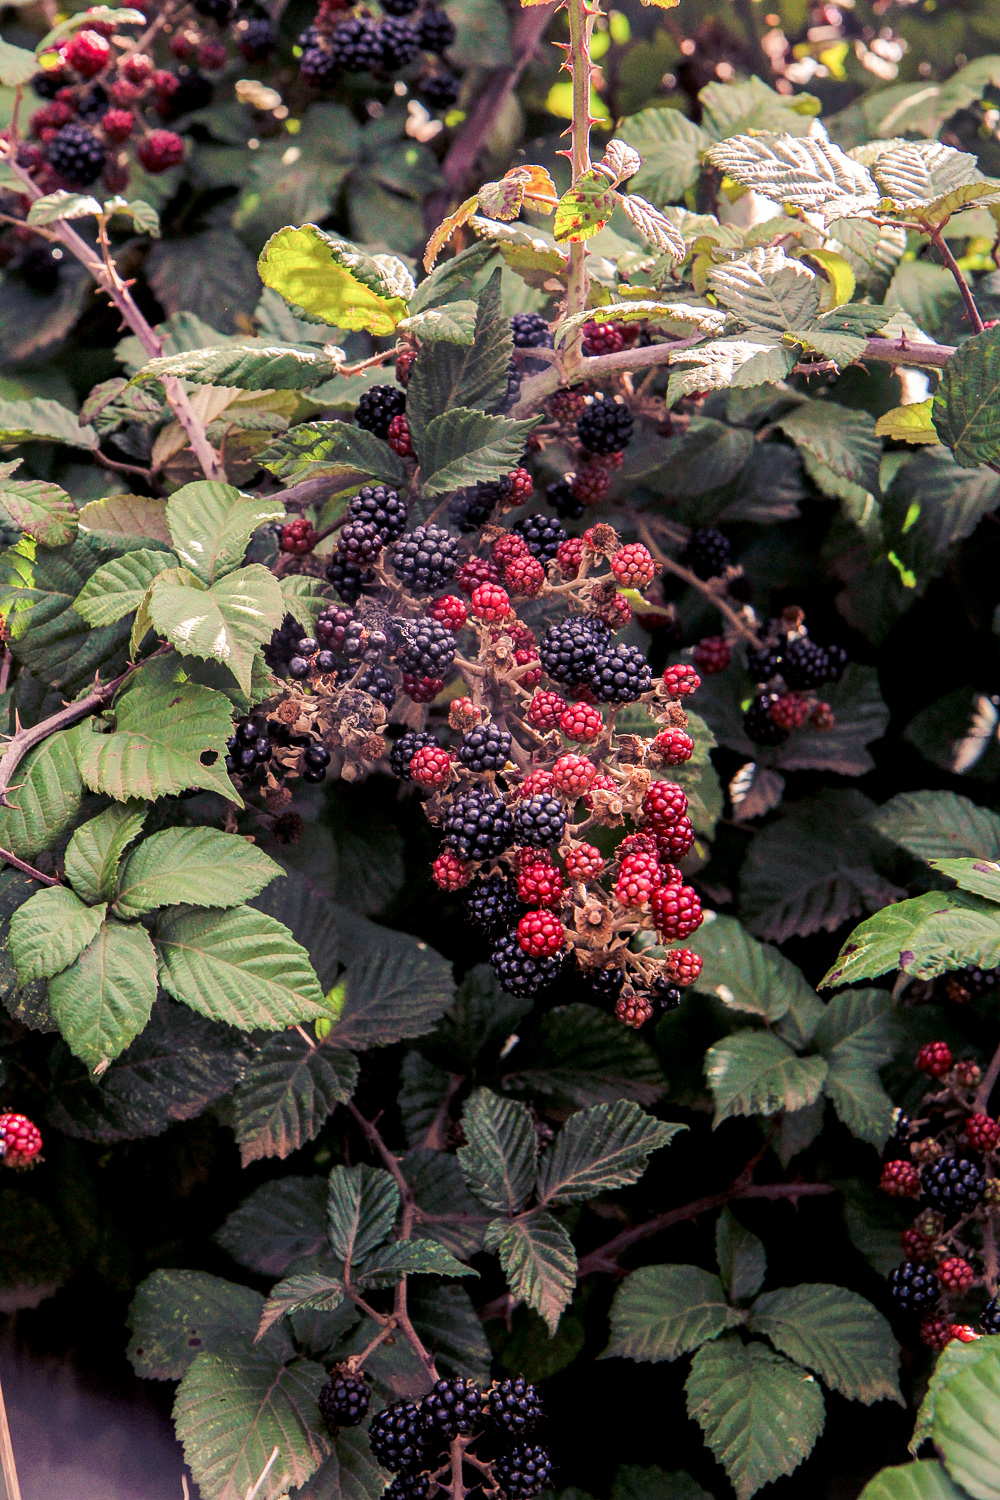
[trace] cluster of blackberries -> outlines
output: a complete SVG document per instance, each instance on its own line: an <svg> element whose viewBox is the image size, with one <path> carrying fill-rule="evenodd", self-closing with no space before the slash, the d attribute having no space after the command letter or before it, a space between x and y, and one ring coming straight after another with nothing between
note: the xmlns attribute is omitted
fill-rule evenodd
<svg viewBox="0 0 1000 1500"><path fill-rule="evenodd" d="M552 681L579 690L588 688L599 701L614 703L635 702L652 687L652 670L640 648L613 640L610 628L595 615L569 617L550 626L540 642L539 653L542 665Z"/></svg>
<svg viewBox="0 0 1000 1500"><path fill-rule="evenodd" d="M581 446L591 454L605 456L623 451L631 439L634 427L634 419L627 405L619 399L609 400L599 393L592 398L588 398L587 404L577 420L576 429Z"/></svg>
<svg viewBox="0 0 1000 1500"><path fill-rule="evenodd" d="M227 744L226 770L235 777L248 777L271 762L274 746L294 746L303 749L303 781L316 784L323 782L331 757L329 751L315 735L295 733L277 719L270 719L264 722L251 718L240 722Z"/></svg>
<svg viewBox="0 0 1000 1500"><path fill-rule="evenodd" d="M496 1382L486 1392L465 1377L439 1378L420 1403L398 1401L374 1415L369 1427L370 1448L377 1462L397 1475L387 1493L408 1500L426 1493L420 1486L422 1472L438 1464L449 1443L458 1436L476 1435L477 1459L491 1466L495 1484L506 1500L528 1500L548 1487L553 1467L547 1449L519 1440L534 1429L543 1411L534 1388L523 1376Z"/></svg>
<svg viewBox="0 0 1000 1500"><path fill-rule="evenodd" d="M363 486L349 504L347 519L339 535L337 550L326 569L326 578L348 605L353 605L373 582L371 566L389 542L395 541L404 531L408 518L408 506L396 490L383 484ZM359 424L383 437L393 414L392 403L380 398L363 408L359 402ZM394 387L377 387L362 396L362 401L380 391L387 392L405 403L405 393Z"/></svg>
<svg viewBox="0 0 1000 1500"><path fill-rule="evenodd" d="M514 348L526 350L553 347L554 340L547 321L537 313L521 313L512 315L509 321ZM504 404L507 409L519 399L521 379L526 374L533 374L544 368L544 362L532 359L520 361L513 357L509 362L507 373L508 385Z"/></svg>
<svg viewBox="0 0 1000 1500"><path fill-rule="evenodd" d="M780 677L788 688L797 692L812 690L829 683L840 682L847 665L847 654L843 647L834 645L822 646L804 634L791 635L780 631L762 649L749 651L747 661L749 674L756 683L763 687Z"/></svg>
<svg viewBox="0 0 1000 1500"><path fill-rule="evenodd" d="M301 78L320 91L335 87L343 74L368 72L384 79L411 65L421 52L436 60L430 70L425 69L415 86L419 96L433 108L447 108L458 99L458 84L452 73L438 63L455 39L455 28L445 12L430 0L421 7L420 0L388 0L382 6L384 14L377 20L364 13L345 14L344 0L322 0L315 21L299 36Z"/></svg>

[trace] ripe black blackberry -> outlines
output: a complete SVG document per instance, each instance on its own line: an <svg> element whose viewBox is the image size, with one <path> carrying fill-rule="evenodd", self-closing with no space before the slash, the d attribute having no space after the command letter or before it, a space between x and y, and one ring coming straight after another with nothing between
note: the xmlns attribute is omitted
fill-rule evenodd
<svg viewBox="0 0 1000 1500"><path fill-rule="evenodd" d="M554 682L566 685L583 685L588 683L591 671L601 651L608 646L611 636L609 627L589 616L571 616L550 626L542 639L539 649L540 660L545 671Z"/></svg>
<svg viewBox="0 0 1000 1500"><path fill-rule="evenodd" d="M546 500L561 519L577 520L583 515L586 508L583 502L577 499L574 495L571 482L566 479L561 479L548 485L546 489Z"/></svg>
<svg viewBox="0 0 1000 1500"><path fill-rule="evenodd" d="M227 744L226 769L231 774L244 775L252 773L257 767L269 761L272 756L272 746L263 724L251 719L240 721Z"/></svg>
<svg viewBox="0 0 1000 1500"><path fill-rule="evenodd" d="M386 14L397 17L402 17L410 15L419 8L420 0L383 0L382 9Z"/></svg>
<svg viewBox="0 0 1000 1500"><path fill-rule="evenodd" d="M621 642L612 645L611 649L598 655L590 671L588 682L599 701L619 703L636 701L652 688L652 670L641 649Z"/></svg>
<svg viewBox="0 0 1000 1500"><path fill-rule="evenodd" d="M681 989L662 976L658 976L653 981L650 991L651 997L664 1013L677 1009L682 1002L683 996Z"/></svg>
<svg viewBox="0 0 1000 1500"><path fill-rule="evenodd" d="M427 6L417 23L420 49L442 56L446 49L455 41L456 33L455 27L445 12L433 6Z"/></svg>
<svg viewBox="0 0 1000 1500"><path fill-rule="evenodd" d="M509 757L511 746L511 734L493 724L478 727L463 735L458 751L458 760L469 769L476 772L495 771L502 769Z"/></svg>
<svg viewBox="0 0 1000 1500"><path fill-rule="evenodd" d="M781 672L789 688L798 691L816 688L832 680L838 667L832 663L828 650L805 636L788 643L784 651ZM842 647L834 649L842 653ZM841 676L844 668L840 667Z"/></svg>
<svg viewBox="0 0 1000 1500"><path fill-rule="evenodd" d="M337 551L347 560L363 567L369 565L383 550L383 539L374 523L360 518L356 518L349 521L343 526L338 539Z"/></svg>
<svg viewBox="0 0 1000 1500"><path fill-rule="evenodd" d="M544 347L553 348L553 336L545 319L536 313L521 313L512 315L509 321L514 347L524 349Z"/></svg>
<svg viewBox="0 0 1000 1500"><path fill-rule="evenodd" d="M290 676L296 679L305 678L309 673L311 660L318 652L318 642L312 637L302 637L295 643L294 652L288 663L288 671Z"/></svg>
<svg viewBox="0 0 1000 1500"><path fill-rule="evenodd" d="M914 1261L905 1261L891 1272L888 1279L891 1293L898 1306L905 1311L916 1312L934 1305L938 1300L940 1288L937 1276L929 1267Z"/></svg>
<svg viewBox="0 0 1000 1500"><path fill-rule="evenodd" d="M528 1500L548 1487L552 1471L552 1464L548 1451L543 1447L519 1443L498 1459L494 1466L494 1476L498 1485L508 1500Z"/></svg>
<svg viewBox="0 0 1000 1500"><path fill-rule="evenodd" d="M779 644L767 645L759 649L749 649L747 653L747 664L748 672L754 682L760 685L765 685L780 674L783 664L784 642Z"/></svg>
<svg viewBox="0 0 1000 1500"><path fill-rule="evenodd" d="M589 968L581 971L574 978L578 980L583 989L581 998L614 1004L620 995L624 984L625 975L622 969L617 967Z"/></svg>
<svg viewBox="0 0 1000 1500"><path fill-rule="evenodd" d="M762 693L755 697L743 717L744 730L748 738L758 745L776 746L784 743L789 737L789 733L773 720L770 713L771 706L778 700L777 693Z"/></svg>
<svg viewBox="0 0 1000 1500"><path fill-rule="evenodd" d="M420 49L420 42L416 26L410 21L389 15L383 18L379 25L378 30L382 48L382 67L389 72L403 68L413 61Z"/></svg>
<svg viewBox="0 0 1000 1500"><path fill-rule="evenodd" d="M410 1474L404 1473L396 1476L384 1492L382 1500L427 1500L431 1482L428 1474Z"/></svg>
<svg viewBox="0 0 1000 1500"><path fill-rule="evenodd" d="M593 454L608 455L623 451L633 435L634 420L627 406L617 401L607 399L599 393L588 404L577 420L576 429L578 438L582 446Z"/></svg>
<svg viewBox="0 0 1000 1500"><path fill-rule="evenodd" d="M484 1396L479 1386L472 1381L460 1376L436 1380L420 1405L421 1418L426 1430L437 1437L449 1440L459 1435L471 1432L473 1428L482 1424L484 1412Z"/></svg>
<svg viewBox="0 0 1000 1500"><path fill-rule="evenodd" d="M104 169L106 158L105 148L91 130L75 121L71 121L60 129L47 145L47 157L52 168L71 186L86 187L94 183Z"/></svg>
<svg viewBox="0 0 1000 1500"><path fill-rule="evenodd" d="M67 80L60 70L38 72L30 80L31 88L38 97L45 100L53 100L60 89L66 85Z"/></svg>
<svg viewBox="0 0 1000 1500"><path fill-rule="evenodd" d="M486 789L477 789L456 798L447 810L443 822L444 843L463 860L491 858L503 852L513 842L513 826L511 817L501 797Z"/></svg>
<svg viewBox="0 0 1000 1500"><path fill-rule="evenodd" d="M347 605L353 605L357 603L365 587L372 583L374 576L338 551L324 570L326 578Z"/></svg>
<svg viewBox="0 0 1000 1500"><path fill-rule="evenodd" d="M950 1217L968 1212L979 1204L985 1194L986 1180L983 1171L976 1163L966 1157L942 1156L922 1167L921 1178L925 1198L935 1207Z"/></svg>
<svg viewBox="0 0 1000 1500"><path fill-rule="evenodd" d="M351 499L348 509L353 517L373 523L384 540L393 540L405 530L408 518L408 508L405 500L401 499L397 490L383 484L361 486L358 494Z"/></svg>
<svg viewBox="0 0 1000 1500"><path fill-rule="evenodd" d="M533 996L552 986L560 976L565 959L563 953L537 958L529 956L520 946L516 933L507 933L497 940L490 953L490 963L503 987L509 994L519 997Z"/></svg>
<svg viewBox="0 0 1000 1500"><path fill-rule="evenodd" d="M303 49L299 64L300 75L304 82L320 89L332 88L336 84L340 71L338 63L330 49L320 41L315 26L309 28L299 38L299 44Z"/></svg>
<svg viewBox="0 0 1000 1500"><path fill-rule="evenodd" d="M325 780L326 773L331 757L329 750L319 741L312 741L305 750L303 760L304 764L303 775L303 780L312 784L319 784Z"/></svg>
<svg viewBox="0 0 1000 1500"><path fill-rule="evenodd" d="M430 109L447 109L457 102L459 95L459 82L450 72L443 70L431 74L423 75L418 82L416 89L417 94Z"/></svg>
<svg viewBox="0 0 1000 1500"><path fill-rule="evenodd" d="M520 1437L533 1429L542 1414L542 1406L534 1386L521 1374L515 1377L494 1382L488 1393L489 1411L493 1422L514 1436Z"/></svg>
<svg viewBox="0 0 1000 1500"><path fill-rule="evenodd" d="M523 909L518 897L516 881L504 875L476 876L464 893L463 903L468 920L490 936L510 929L517 921Z"/></svg>
<svg viewBox="0 0 1000 1500"><path fill-rule="evenodd" d="M398 539L392 550L390 561L397 576L417 594L430 594L450 581L458 566L459 558L458 540L443 527L430 524L420 526Z"/></svg>
<svg viewBox="0 0 1000 1500"><path fill-rule="evenodd" d="M557 520L539 513L521 518L515 522L512 529L523 538L531 554L543 562L554 558L560 545L568 539L568 534Z"/></svg>
<svg viewBox="0 0 1000 1500"><path fill-rule="evenodd" d="M383 63L383 48L379 24L367 18L352 17L335 27L330 38L330 52L337 66L343 71L352 73L379 70ZM379 391L394 390L397 396L403 395L394 387L373 387L361 397L357 414L358 425L367 426L360 418L360 408L366 397ZM377 435L385 439L389 422L385 422L385 431L379 431Z"/></svg>
<svg viewBox="0 0 1000 1500"><path fill-rule="evenodd" d="M370 1388L362 1376L335 1370L320 1391L318 1401L320 1412L330 1431L334 1432L338 1428L358 1426L367 1414L370 1401Z"/></svg>
<svg viewBox="0 0 1000 1500"><path fill-rule="evenodd" d="M396 1402L375 1414L370 1423L368 1434L372 1455L381 1466L397 1473L418 1470L422 1465L425 1457L426 1439L418 1407L410 1402Z"/></svg>
<svg viewBox="0 0 1000 1500"><path fill-rule="evenodd" d="M455 633L433 618L425 618L409 623L402 640L398 660L401 669L416 676L423 676L445 680L452 667L456 651Z"/></svg>
<svg viewBox="0 0 1000 1500"><path fill-rule="evenodd" d="M277 40L277 31L273 22L266 16L255 16L247 19L246 23L237 31L237 44L240 52L245 60L253 62L266 60L274 50Z"/></svg>
<svg viewBox="0 0 1000 1500"><path fill-rule="evenodd" d="M383 440L387 438L389 425L393 418L404 413L406 406L406 393L397 385L375 385L364 392L359 399L355 414L356 425L372 433ZM369 26L374 23L352 20L341 24L334 32L334 41L339 33L347 27Z"/></svg>
<svg viewBox="0 0 1000 1500"><path fill-rule="evenodd" d="M511 483L509 476L505 475L494 481L478 481L474 487L461 493L449 503L448 517L461 533L468 534L479 529L490 517L496 505L509 494Z"/></svg>
<svg viewBox="0 0 1000 1500"><path fill-rule="evenodd" d="M390 709L394 706L397 694L396 686L388 672L378 662L366 667L355 685L356 689L367 694L381 703L385 708ZM353 675L355 667L349 669L348 676Z"/></svg>
<svg viewBox="0 0 1000 1500"><path fill-rule="evenodd" d="M1000 1298L994 1297L983 1310L980 1316L980 1326L983 1334L990 1335L1000 1334Z"/></svg>
<svg viewBox="0 0 1000 1500"><path fill-rule="evenodd" d="M717 528L709 526L694 528L680 556L680 562L700 578L705 580L721 575L731 563L731 546L728 538Z"/></svg>
<svg viewBox="0 0 1000 1500"><path fill-rule="evenodd" d="M390 752L390 767L393 774L401 779L410 779L410 762L418 750L437 743L436 736L426 731L408 731L393 743Z"/></svg>
<svg viewBox="0 0 1000 1500"><path fill-rule="evenodd" d="M334 651L342 650L348 627L355 620L352 611L344 607L330 605L325 608L318 617L316 627L317 637L323 645Z"/></svg>
<svg viewBox="0 0 1000 1500"><path fill-rule="evenodd" d="M507 374L507 389L501 406L505 411L515 404L520 397L521 375L521 368L516 359L512 358L508 361Z"/></svg>
<svg viewBox="0 0 1000 1500"><path fill-rule="evenodd" d="M558 842L564 832L567 820L564 806L558 798L545 793L518 801L513 814L513 823L516 842L534 847L544 848Z"/></svg>

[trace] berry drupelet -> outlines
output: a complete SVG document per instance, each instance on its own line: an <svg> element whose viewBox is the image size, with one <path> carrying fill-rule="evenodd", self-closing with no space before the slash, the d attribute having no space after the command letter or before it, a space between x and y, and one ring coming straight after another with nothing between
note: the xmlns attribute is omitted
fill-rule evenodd
<svg viewBox="0 0 1000 1500"><path fill-rule="evenodd" d="M980 1326L983 1333L987 1335L993 1335L1000 1334L1000 1298L994 1297L986 1306L980 1316Z"/></svg>
<svg viewBox="0 0 1000 1500"><path fill-rule="evenodd" d="M375 385L364 392L359 399L355 414L356 425L384 440L387 438L389 425L393 417L404 413L406 406L406 393L396 385ZM334 37L347 26L361 25L361 22L350 21L337 28Z"/></svg>
<svg viewBox="0 0 1000 1500"><path fill-rule="evenodd" d="M336 1371L330 1377L319 1393L318 1402L321 1414L331 1432L338 1428L357 1426L362 1422L367 1413L370 1401L370 1389L363 1377Z"/></svg>
<svg viewBox="0 0 1000 1500"><path fill-rule="evenodd" d="M632 437L634 422L632 415L627 406L615 400L608 400L598 393L577 419L576 428L578 438L582 446L591 453L604 456L623 451Z"/></svg>

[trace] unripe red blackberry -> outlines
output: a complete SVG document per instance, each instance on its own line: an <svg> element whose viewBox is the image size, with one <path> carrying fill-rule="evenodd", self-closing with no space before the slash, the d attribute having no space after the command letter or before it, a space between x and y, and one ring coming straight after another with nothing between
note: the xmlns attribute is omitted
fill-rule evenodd
<svg viewBox="0 0 1000 1500"><path fill-rule="evenodd" d="M107 139L114 142L119 143L129 138L133 131L135 123L135 118L131 110L121 109L113 109L106 112L101 119L101 127ZM33 125L37 122L38 116L36 115Z"/></svg>
<svg viewBox="0 0 1000 1500"><path fill-rule="evenodd" d="M586 506L598 505L606 496L610 487L610 477L607 467L598 460L594 459L580 465L573 477L571 488L574 499Z"/></svg>
<svg viewBox="0 0 1000 1500"><path fill-rule="evenodd" d="M120 63L120 71L128 81L138 85L143 84L151 77L155 66L152 59L146 54L137 52L126 56Z"/></svg>
<svg viewBox="0 0 1000 1500"><path fill-rule="evenodd" d="M499 584L500 578L499 570L492 560L473 556L462 563L455 575L455 582L462 591L471 595L475 588L484 583L492 583Z"/></svg>
<svg viewBox="0 0 1000 1500"><path fill-rule="evenodd" d="M678 664L668 667L663 674L663 681L665 689L672 697L679 698L693 694L701 685L701 680L694 668L685 664Z"/></svg>
<svg viewBox="0 0 1000 1500"><path fill-rule="evenodd" d="M506 618L511 612L510 599L506 590L497 583L483 582L473 589L470 598L470 613L476 618L486 623L498 622Z"/></svg>
<svg viewBox="0 0 1000 1500"><path fill-rule="evenodd" d="M494 541L491 548L491 559L502 575L507 566L516 558L531 555L525 539L517 531L506 531Z"/></svg>
<svg viewBox="0 0 1000 1500"><path fill-rule="evenodd" d="M537 653L537 648L519 647L515 652L515 663L518 668L528 667L532 662L539 664L531 670L519 673L517 680L524 689L529 691L538 686L544 676Z"/></svg>
<svg viewBox="0 0 1000 1500"><path fill-rule="evenodd" d="M690 819L685 815L676 822L668 831L657 834L657 847L662 862L682 859L694 845L695 835Z"/></svg>
<svg viewBox="0 0 1000 1500"><path fill-rule="evenodd" d="M432 862L432 877L437 885L445 891L454 892L467 886L472 878L471 866L460 860L451 850L445 850Z"/></svg>
<svg viewBox="0 0 1000 1500"><path fill-rule="evenodd" d="M703 965L702 957L689 949L668 949L663 960L665 974L676 986L685 987L694 983L700 975Z"/></svg>
<svg viewBox="0 0 1000 1500"><path fill-rule="evenodd" d="M361 1375L352 1375L338 1370L333 1372L321 1390L317 1399L321 1415L332 1434L339 1428L358 1426L367 1414L370 1401L370 1388Z"/></svg>
<svg viewBox="0 0 1000 1500"><path fill-rule="evenodd" d="M510 472L509 479L508 504L519 505L526 503L530 499L533 492L534 482L530 473L521 466Z"/></svg>
<svg viewBox="0 0 1000 1500"><path fill-rule="evenodd" d="M318 533L306 517L298 517L281 528L281 550L296 555L304 555L312 551L318 540Z"/></svg>
<svg viewBox="0 0 1000 1500"><path fill-rule="evenodd" d="M628 908L639 908L648 902L659 883L659 863L656 854L636 852L625 855L621 861L615 887L615 895L622 906Z"/></svg>
<svg viewBox="0 0 1000 1500"><path fill-rule="evenodd" d="M565 934L561 923L551 911L544 908L526 913L520 920L517 930L518 942L523 951L533 957L543 957L558 953L565 945Z"/></svg>
<svg viewBox="0 0 1000 1500"><path fill-rule="evenodd" d="M536 557L529 555L516 557L509 562L504 570L504 581L511 595L519 597L533 597L539 593L545 581L545 573L541 562Z"/></svg>
<svg viewBox="0 0 1000 1500"><path fill-rule="evenodd" d="M625 342L621 326L613 323L598 323L594 321L587 321L582 328L582 351L585 357L595 357L620 352L624 347Z"/></svg>
<svg viewBox="0 0 1000 1500"><path fill-rule="evenodd" d="M403 673L402 680L402 690L415 703L430 703L436 699L444 687L444 680L410 673Z"/></svg>
<svg viewBox="0 0 1000 1500"><path fill-rule="evenodd" d="M248 61L261 60L274 48L274 27L268 18L262 17L247 21L247 29L240 37L239 48L242 54ZM228 63L228 51L222 42L213 38L203 40L198 50L198 64L205 71L218 71Z"/></svg>
<svg viewBox="0 0 1000 1500"><path fill-rule="evenodd" d="M87 28L78 32L66 46L64 54L66 62L84 78L91 78L101 72L111 59L111 48L108 41L95 30Z"/></svg>
<svg viewBox="0 0 1000 1500"><path fill-rule="evenodd" d="M568 579L575 579L579 571L584 551L583 539L579 537L570 537L561 543L556 553L556 562L564 578Z"/></svg>
<svg viewBox="0 0 1000 1500"><path fill-rule="evenodd" d="M587 743L597 739L604 727L603 719L597 707L578 701L565 708L558 721L560 730L567 738Z"/></svg>
<svg viewBox="0 0 1000 1500"><path fill-rule="evenodd" d="M796 692L791 691L780 695L771 703L769 711L771 719L783 730L792 731L801 728L810 716L812 708L812 703Z"/></svg>
<svg viewBox="0 0 1000 1500"><path fill-rule="evenodd" d="M452 758L448 751L438 745L428 745L418 750L410 761L409 772L412 779L420 785L430 788L442 787L451 779L452 767Z"/></svg>
<svg viewBox="0 0 1000 1500"><path fill-rule="evenodd" d="M517 872L517 888L519 899L526 905L541 907L550 907L558 905L562 899L565 887L562 872L546 858L537 858L540 851L530 850L534 858Z"/></svg>
<svg viewBox="0 0 1000 1500"><path fill-rule="evenodd" d="M927 1239L914 1225L904 1230L900 1238L900 1246L907 1260L930 1262L934 1260L933 1242Z"/></svg>
<svg viewBox="0 0 1000 1500"><path fill-rule="evenodd" d="M400 457L408 457L413 456L414 452L408 421L404 412L393 417L388 425L387 434L387 441L390 448Z"/></svg>
<svg viewBox="0 0 1000 1500"><path fill-rule="evenodd" d="M880 1183L881 1190L891 1196L900 1197L919 1197L921 1190L920 1170L911 1162L899 1159L886 1162L882 1171Z"/></svg>
<svg viewBox="0 0 1000 1500"><path fill-rule="evenodd" d="M964 1132L966 1141L974 1149L985 1153L993 1151L1000 1140L1000 1122L983 1113L972 1114L966 1121Z"/></svg>
<svg viewBox="0 0 1000 1500"><path fill-rule="evenodd" d="M666 833L687 813L688 799L682 788L678 785L662 780L652 783L642 802L641 812L642 820L654 834Z"/></svg>
<svg viewBox="0 0 1000 1500"><path fill-rule="evenodd" d="M552 776L550 771L544 768L537 768L528 774L517 790L517 795L525 799L553 792Z"/></svg>
<svg viewBox="0 0 1000 1500"><path fill-rule="evenodd" d="M653 746L667 765L681 764L691 759L694 749L693 739L683 730L676 728L662 730L654 739Z"/></svg>
<svg viewBox="0 0 1000 1500"><path fill-rule="evenodd" d="M618 1020L632 1029L638 1029L648 1021L654 1014L654 1007L649 997L644 994L635 993L628 996L622 995L618 1000L615 1007L615 1015Z"/></svg>
<svg viewBox="0 0 1000 1500"><path fill-rule="evenodd" d="M963 1291L973 1285L976 1279L974 1268L962 1256L950 1256L937 1266L937 1275L942 1288L948 1291Z"/></svg>
<svg viewBox="0 0 1000 1500"><path fill-rule="evenodd" d="M583 843L572 846L564 855L564 863L568 874L573 881L584 882L597 878L603 871L605 862L600 850L589 844Z"/></svg>
<svg viewBox="0 0 1000 1500"><path fill-rule="evenodd" d="M618 582L624 587L629 587L641 590L652 582L656 573L656 563L646 547L638 543L633 543L621 547L611 560L611 571Z"/></svg>
<svg viewBox="0 0 1000 1500"><path fill-rule="evenodd" d="M950 1071L953 1063L951 1051L947 1043L943 1041L935 1041L924 1044L919 1050L915 1062L917 1069L933 1077L942 1078Z"/></svg>
<svg viewBox="0 0 1000 1500"><path fill-rule="evenodd" d="M136 148L138 158L145 170L151 174L158 174L183 161L185 153L184 140L173 131L158 129L141 139Z"/></svg>
<svg viewBox="0 0 1000 1500"><path fill-rule="evenodd" d="M709 675L718 674L726 670L731 660L731 648L729 643L721 636L703 637L692 650L692 657L695 665L702 674Z"/></svg>
<svg viewBox="0 0 1000 1500"><path fill-rule="evenodd" d="M411 348L403 348L397 354L395 364L395 377L397 381L405 390L408 386L413 368L417 358L417 351Z"/></svg>
<svg viewBox="0 0 1000 1500"><path fill-rule="evenodd" d="M614 779L605 774L600 774L595 780L590 790L583 798L583 802L588 811L593 812L595 806L594 793L619 794L619 788Z"/></svg>
<svg viewBox="0 0 1000 1500"><path fill-rule="evenodd" d="M944 1316L934 1316L923 1321L920 1326L919 1335L922 1342L936 1352L942 1351L954 1338L952 1321Z"/></svg>
<svg viewBox="0 0 1000 1500"><path fill-rule="evenodd" d="M590 788L598 774L596 766L589 760L577 754L567 754L559 757L552 767L552 783L557 791L575 800Z"/></svg>
<svg viewBox="0 0 1000 1500"><path fill-rule="evenodd" d="M567 706L565 700L556 692L544 690L535 693L525 714L526 722L536 729L546 731L555 728Z"/></svg>
<svg viewBox="0 0 1000 1500"><path fill-rule="evenodd" d="M39 1155L43 1143L41 1133L31 1120L22 1114L10 1112L0 1113L0 1151L5 1167L21 1168L31 1165Z"/></svg>
<svg viewBox="0 0 1000 1500"><path fill-rule="evenodd" d="M654 925L665 940L684 938L699 927L703 920L702 908L696 892L688 886L669 885L656 888L651 897L651 909Z"/></svg>
<svg viewBox="0 0 1000 1500"><path fill-rule="evenodd" d="M433 600L427 610L428 615L452 631L456 633L465 626L468 616L467 606L457 595L448 594Z"/></svg>

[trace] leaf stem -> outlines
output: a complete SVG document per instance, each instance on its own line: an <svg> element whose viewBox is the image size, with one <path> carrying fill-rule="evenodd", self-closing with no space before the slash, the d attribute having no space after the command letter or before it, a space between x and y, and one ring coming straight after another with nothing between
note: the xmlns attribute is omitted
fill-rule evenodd
<svg viewBox="0 0 1000 1500"><path fill-rule="evenodd" d="M941 226L936 226L930 233L930 238L945 265L957 283L966 311L967 316L976 334L984 332L984 324L975 302L971 288L944 237Z"/></svg>
<svg viewBox="0 0 1000 1500"><path fill-rule="evenodd" d="M97 684L90 693L28 729L17 726L15 734L10 738L0 758L0 807L12 807L7 795L11 787L11 779L18 765L33 747L52 735L87 717L108 702L131 674L142 663L135 663L106 685Z"/></svg>

